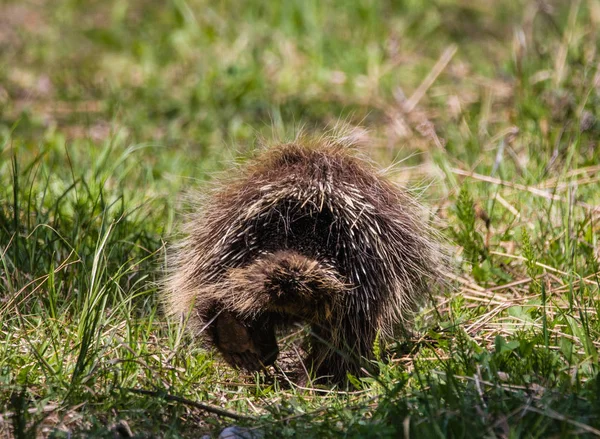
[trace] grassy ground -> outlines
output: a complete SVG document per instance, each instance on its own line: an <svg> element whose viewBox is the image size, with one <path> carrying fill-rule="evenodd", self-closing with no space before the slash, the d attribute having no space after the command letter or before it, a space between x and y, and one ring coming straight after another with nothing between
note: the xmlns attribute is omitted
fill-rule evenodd
<svg viewBox="0 0 600 439"><path fill-rule="evenodd" d="M284 2L175 0L161 2L113 0L3 0L0 9L0 437L115 437L114 424L125 420L136 437L197 437L235 423L259 428L269 437L591 437L600 435L599 321L600 153L600 1L435 0L378 1L290 0ZM409 187L426 187L422 200L437 211L459 265L450 289L419 313L414 338L389 346L389 359L378 378L354 379L349 391L289 387L288 383L239 374L189 340L162 316L156 293L167 242L172 239L185 190L196 186L254 147L257 138L289 137L299 128L321 132L339 119L369 129L371 155L383 165L404 159L394 176ZM223 408L246 419L231 419L194 406L191 401Z"/></svg>

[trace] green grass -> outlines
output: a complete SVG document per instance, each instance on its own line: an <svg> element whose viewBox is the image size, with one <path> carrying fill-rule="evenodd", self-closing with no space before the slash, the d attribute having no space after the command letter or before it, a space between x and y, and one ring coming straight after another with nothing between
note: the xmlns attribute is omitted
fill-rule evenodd
<svg viewBox="0 0 600 439"><path fill-rule="evenodd" d="M600 255L600 1L545 2L501 0L310 1L292 0L286 2L174 0L159 2L112 0L13 1L0 2L0 437L113 437L112 425L124 419L137 437L195 437L234 424L256 427L269 437L591 437L600 435L599 323ZM233 371L164 318L157 294L167 246L185 209L184 193L228 167L234 157L245 156L260 139L287 138L300 128L321 133L340 120L369 130L369 154L384 166L402 160L394 175L403 185L424 189L421 199L438 213L457 265L451 288L423 308L416 319L414 337L387 346L388 359L377 378L353 379L350 390L298 388ZM234 420L205 411L191 402L207 404L253 419Z"/></svg>

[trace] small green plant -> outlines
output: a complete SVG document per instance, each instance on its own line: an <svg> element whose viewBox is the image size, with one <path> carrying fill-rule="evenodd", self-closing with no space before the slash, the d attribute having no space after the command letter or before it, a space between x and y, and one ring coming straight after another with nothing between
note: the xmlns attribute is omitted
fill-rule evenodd
<svg viewBox="0 0 600 439"><path fill-rule="evenodd" d="M476 216L474 203L466 185L462 185L456 202L455 211L458 221L458 225L453 231L453 236L457 244L461 246L463 250L463 258L470 266L475 277L479 280L486 280L486 269L489 265L488 258L488 252L485 246L484 238L476 228Z"/></svg>

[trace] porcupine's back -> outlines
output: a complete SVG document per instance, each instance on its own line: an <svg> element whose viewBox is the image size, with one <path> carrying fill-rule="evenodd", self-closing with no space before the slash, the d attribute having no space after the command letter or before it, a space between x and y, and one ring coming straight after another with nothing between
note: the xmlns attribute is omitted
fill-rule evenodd
<svg viewBox="0 0 600 439"><path fill-rule="evenodd" d="M168 307L172 313L186 313L194 305L198 328L207 325L210 314L209 302L222 300L227 308L254 316L269 311L311 321L311 314L321 324L344 326L334 336L345 338L350 331L355 339L362 332L372 334L377 330L389 335L392 325L404 319L428 290L428 285L438 277L440 262L436 245L431 241L429 229L419 216L419 208L411 198L386 180L369 164L355 157L350 149L335 142L322 141L286 144L270 149L235 175L210 197L197 215L189 222L189 236L176 253L175 266L169 285ZM296 307L290 294L278 302L268 295L259 295L271 284L279 291L292 291L298 298ZM360 338L348 342L360 352L370 349L373 337ZM303 301L297 294L301 289L312 290L311 300ZM320 309L320 296L327 311Z"/></svg>

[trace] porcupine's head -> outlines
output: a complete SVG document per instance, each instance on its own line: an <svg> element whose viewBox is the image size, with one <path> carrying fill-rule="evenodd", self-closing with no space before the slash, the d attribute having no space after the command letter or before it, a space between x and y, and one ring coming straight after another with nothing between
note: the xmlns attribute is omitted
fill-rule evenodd
<svg viewBox="0 0 600 439"><path fill-rule="evenodd" d="M385 179L368 163L354 156L350 149L338 142L320 139L286 144L268 150L242 169L212 194L189 222L189 235L175 252L173 273L168 284L168 308L172 313L183 314L193 309L193 320L198 331L206 331L218 347L240 343L242 351L254 353L262 364L272 362L276 343L272 337L253 336L255 332L272 332L270 326L281 325L297 320L328 326L339 337L347 337L350 332L355 340L344 340L362 352L371 347L372 337L360 337L361 332L390 334L393 325L404 319L428 290L428 283L439 277L440 262L437 247L431 239L428 226L419 216L419 209L414 200ZM235 363L249 361L243 358L231 361Z"/></svg>

